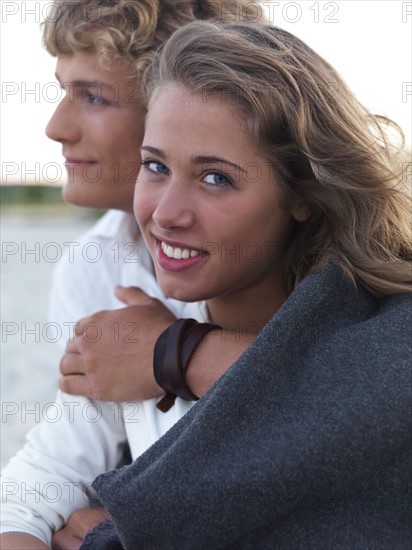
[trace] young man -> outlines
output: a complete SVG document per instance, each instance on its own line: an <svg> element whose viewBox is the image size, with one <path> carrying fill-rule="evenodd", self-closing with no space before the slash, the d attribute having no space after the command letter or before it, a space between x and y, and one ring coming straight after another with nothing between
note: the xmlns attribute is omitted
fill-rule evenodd
<svg viewBox="0 0 412 550"><path fill-rule="evenodd" d="M189 3L162 2L157 14L156 2L143 9L140 2L123 2L121 8L96 5L96 15L89 17L86 2L74 2L55 10L60 17L52 17L45 27L44 37L49 53L58 56L56 74L67 93L45 130L49 137L62 143L69 178L63 189L64 200L80 206L113 209L80 240L74 251L74 257L66 256L57 269L52 293L51 318L67 329L67 341L70 333L69 321L77 321L100 310L110 310L122 305L114 294L114 285L143 286L137 275L145 261L144 246L137 234L131 208L135 180L140 166L139 146L141 142L144 110L139 100L138 77L149 63L154 51L173 30L194 18L218 17L229 21L248 16L255 19L262 14L248 2L223 2L214 0L201 3L198 11ZM137 339L114 333L103 326L98 338L84 338L82 329L63 357L61 389L69 393L86 395L91 398L116 400L145 399L163 393L155 383L151 372L152 352L147 346L138 345ZM140 326L139 340L146 342L154 340L165 326L161 323L155 330L142 322L141 314L146 311L139 308L87 318L84 322L119 323L119 330L132 323L128 328ZM126 38L118 43L110 44L113 37L93 30L98 26L113 25L112 18L116 27ZM120 297L127 301L148 302L143 294L130 290L121 292ZM152 297L166 300L153 279L143 290ZM207 383L193 379L194 389L201 395L217 378L213 376ZM178 304L168 300L167 305L176 315ZM114 59L109 72L105 70L111 55ZM136 30L136 36L146 36L146 42L132 36ZM85 28L84 19L90 17L91 22ZM188 370L189 381L194 371ZM125 363L124 353L131 359ZM152 381L149 385L141 384L146 380ZM119 367L124 375L119 378ZM139 15L143 21L139 28ZM139 367L135 366L139 356Z"/></svg>
<svg viewBox="0 0 412 550"><path fill-rule="evenodd" d="M48 136L62 144L68 175L63 192L64 200L80 206L111 209L77 244L56 271L52 296L52 319L66 327L82 318L76 329L76 337L69 342L61 364L61 390L94 398L126 402L120 405L109 402L97 403L59 393L55 406L63 413L58 422L41 424L30 433L25 447L4 469L4 487L1 542L3 548L42 549L50 547L52 534L63 526L73 512L88 506L87 487L99 473L114 468L121 455L125 440L129 441L133 458L139 456L189 410L194 403L180 400L165 414L154 407L164 391L153 381L152 362L154 344L161 333L178 316L205 320L206 313L202 304L183 304L166 298L157 286L150 259L131 213L134 184L140 165L139 148L142 137L144 106L140 103L138 82L158 46L176 29L194 19L215 17L231 21L261 17L261 12L244 0L225 2L214 0L198 2L163 0L159 3L133 0L93 3L93 11L84 0L67 3L62 0L55 3L44 29L45 44L51 54L57 56L56 76L67 93L47 127ZM251 341L232 335L208 339L197 351L188 374L188 384L200 397ZM203 367L214 363L217 356L221 361L205 376L201 374ZM113 290L116 284L141 287L144 292L132 289ZM94 313L119 307L124 302L132 306L118 311ZM50 487L58 492L51 496Z"/></svg>

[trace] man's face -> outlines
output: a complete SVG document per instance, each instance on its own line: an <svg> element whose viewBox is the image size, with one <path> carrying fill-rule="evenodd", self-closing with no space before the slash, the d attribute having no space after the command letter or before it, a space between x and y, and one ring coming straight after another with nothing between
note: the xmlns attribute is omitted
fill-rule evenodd
<svg viewBox="0 0 412 550"><path fill-rule="evenodd" d="M114 64L110 70L105 70L99 65L97 53L78 52L72 55L57 57L56 76L66 93L49 122L45 131L48 137L61 143L68 177L63 189L64 201L81 206L105 209L113 208L133 213L133 196L136 177L140 168L140 150L143 134L143 127L145 110L139 101L136 78L131 78L131 69L120 63Z"/></svg>

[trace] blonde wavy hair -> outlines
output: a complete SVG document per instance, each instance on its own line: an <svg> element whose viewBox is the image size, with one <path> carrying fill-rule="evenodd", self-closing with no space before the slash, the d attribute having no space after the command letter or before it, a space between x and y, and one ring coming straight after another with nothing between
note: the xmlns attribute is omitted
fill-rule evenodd
<svg viewBox="0 0 412 550"><path fill-rule="evenodd" d="M217 19L226 23L232 23L243 20L266 21L262 8L258 3L245 0L95 0L55 0L49 14L43 24L43 42L48 52L54 56L74 54L76 52L98 52L100 65L108 69L114 61L121 61L128 64L135 73L141 75L150 66L156 50L172 33L182 26L195 20Z"/></svg>
<svg viewBox="0 0 412 550"><path fill-rule="evenodd" d="M165 45L152 67L146 86L146 101L158 89L174 82L202 94L203 100L214 96L234 103L243 112L250 135L272 166L275 177L281 188L285 206L300 202L310 214L306 222L296 222L291 240L285 252L284 280L289 292L307 275L329 262L339 265L355 285L360 281L374 294L379 296L412 290L411 197L406 178L407 160L402 131L389 119L372 115L360 104L333 67L299 39L286 31L267 25L241 23L234 25L194 22L176 32Z"/></svg>

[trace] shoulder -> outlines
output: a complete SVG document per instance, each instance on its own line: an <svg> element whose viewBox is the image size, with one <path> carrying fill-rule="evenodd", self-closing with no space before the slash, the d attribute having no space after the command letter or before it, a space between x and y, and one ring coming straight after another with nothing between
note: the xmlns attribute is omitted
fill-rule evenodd
<svg viewBox="0 0 412 550"><path fill-rule="evenodd" d="M80 246L84 246L89 243L96 242L100 244L108 243L116 241L120 242L129 241L136 241L141 239L141 235L136 222L132 215L119 211L112 210L107 212L99 219L85 232L77 238L74 242L76 249Z"/></svg>
<svg viewBox="0 0 412 550"><path fill-rule="evenodd" d="M74 273L79 273L83 276L90 271L97 271L97 266L101 270L108 266L112 269L120 255L119 251L123 251L125 242L138 244L142 239L135 221L130 215L117 211L110 211L105 214L84 233L66 244L65 253L54 271L54 278L70 279Z"/></svg>
<svg viewBox="0 0 412 550"><path fill-rule="evenodd" d="M405 383L410 376L410 368L412 357L411 319L412 313L412 295L404 293L379 298L372 295L363 287L355 288L337 266L328 265L316 274L306 277L264 329L250 349L270 363L273 357L281 357L284 363L288 362L292 370L299 371L300 381L310 383L323 393L326 385L335 392L340 388L353 394L372 392L382 394L386 387L387 394L406 391Z"/></svg>
<svg viewBox="0 0 412 550"><path fill-rule="evenodd" d="M132 215L118 210L110 210L103 215L84 236L92 236L102 240L105 239L137 239L141 235L136 222Z"/></svg>
<svg viewBox="0 0 412 550"><path fill-rule="evenodd" d="M114 211L109 211L88 230L79 237L65 244L65 253L53 271L50 304L50 315L55 319L62 315L67 319L77 319L101 309L111 309L123 305L114 297L114 288L116 284L123 284L133 281L150 279L151 275L146 263L142 259L145 247L135 221L132 216L122 212Z"/></svg>

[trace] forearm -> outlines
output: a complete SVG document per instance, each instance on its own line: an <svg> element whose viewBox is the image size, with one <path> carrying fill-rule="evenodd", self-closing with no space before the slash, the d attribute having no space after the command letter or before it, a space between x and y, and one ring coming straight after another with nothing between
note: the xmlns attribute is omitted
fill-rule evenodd
<svg viewBox="0 0 412 550"><path fill-rule="evenodd" d="M228 369L248 347L256 336L224 331L212 331L207 336L196 349L189 365L186 375L186 381L189 387L195 395L202 397Z"/></svg>
<svg viewBox="0 0 412 550"><path fill-rule="evenodd" d="M50 550L50 547L45 543L36 537L33 536L26 533L18 532L8 532L0 535L0 547L4 550Z"/></svg>
<svg viewBox="0 0 412 550"><path fill-rule="evenodd" d="M141 401L164 395L164 390L156 383L153 373L153 352L156 342L161 334L176 321L176 317L160 302L147 296L143 291L136 288L120 288L116 290L118 298L130 307L115 310L101 311L81 320L76 327L76 335L73 341L69 343L60 365L61 378L59 384L63 391L72 395L84 395L95 400L112 401ZM186 381L192 392L200 397L220 378L253 341L256 335L221 330L210 332L195 351L186 374ZM95 342L84 337L87 332L83 329L90 324L95 324L101 329L101 337ZM114 335L113 327L120 327L125 330ZM131 338L129 327L138 328Z"/></svg>

